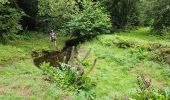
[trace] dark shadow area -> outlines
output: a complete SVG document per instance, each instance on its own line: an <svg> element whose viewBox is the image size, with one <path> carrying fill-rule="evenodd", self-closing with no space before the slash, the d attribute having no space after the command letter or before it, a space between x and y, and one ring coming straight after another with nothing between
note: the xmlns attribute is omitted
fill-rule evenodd
<svg viewBox="0 0 170 100"><path fill-rule="evenodd" d="M60 65L60 63L64 63L68 64L68 63L70 60L71 55L73 55L72 52L74 48L76 53L77 51L77 49L75 49L77 46L78 45L81 43L85 42L85 39L79 38L75 38L77 39L71 39L65 42L65 47L60 51L55 51L39 50L33 51L32 54L33 59L34 63L37 67L40 67L43 62L50 63L50 66L59 67Z"/></svg>
<svg viewBox="0 0 170 100"><path fill-rule="evenodd" d="M25 12L26 16L22 17L20 23L21 23L24 30L28 30L35 31L37 26L37 20L36 19L38 11L38 0L17 0L18 6Z"/></svg>

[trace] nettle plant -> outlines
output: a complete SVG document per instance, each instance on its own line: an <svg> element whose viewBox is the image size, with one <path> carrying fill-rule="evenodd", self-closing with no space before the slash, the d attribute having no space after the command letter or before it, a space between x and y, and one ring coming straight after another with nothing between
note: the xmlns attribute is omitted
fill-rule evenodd
<svg viewBox="0 0 170 100"><path fill-rule="evenodd" d="M43 63L41 67L42 71L43 69L44 74L46 74L49 78L50 81L57 83L58 86L63 88L64 89L69 89L74 90L78 92L81 91L85 91L91 94L87 94L91 96L89 97L94 97L95 95L94 89L95 85L95 83L91 81L91 79L85 75L84 74L82 75L79 70L78 67L76 67L63 63L62 63L60 67L56 68L49 65L51 64L48 63Z"/></svg>

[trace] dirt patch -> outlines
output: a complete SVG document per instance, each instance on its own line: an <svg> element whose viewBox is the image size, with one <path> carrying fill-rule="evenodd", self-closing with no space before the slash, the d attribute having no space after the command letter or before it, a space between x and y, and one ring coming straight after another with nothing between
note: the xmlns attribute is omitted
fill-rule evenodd
<svg viewBox="0 0 170 100"><path fill-rule="evenodd" d="M86 56L86 53L84 49L82 48L84 47L80 47L79 51L78 52L79 56L84 57Z"/></svg>
<svg viewBox="0 0 170 100"><path fill-rule="evenodd" d="M15 86L10 88L15 91L16 91L16 93L17 95L25 97L27 99L29 99L30 93L31 95L31 90L29 85L27 86L28 85L24 86Z"/></svg>
<svg viewBox="0 0 170 100"><path fill-rule="evenodd" d="M21 95L19 96L25 96L23 97L29 98L29 96L31 92L31 90L27 87L21 87L17 90L17 94Z"/></svg>
<svg viewBox="0 0 170 100"><path fill-rule="evenodd" d="M131 72L136 72L138 68L143 67L143 63L139 63L135 65L128 70Z"/></svg>
<svg viewBox="0 0 170 100"><path fill-rule="evenodd" d="M153 83L157 83L155 84L158 88L162 89L163 87L167 87L168 86L169 88L169 85L164 83L163 81L159 80L156 79L150 76L145 76L149 79L151 79L152 83L153 86Z"/></svg>
<svg viewBox="0 0 170 100"><path fill-rule="evenodd" d="M0 67L3 67L5 65L1 64L0 63Z"/></svg>
<svg viewBox="0 0 170 100"><path fill-rule="evenodd" d="M7 90L7 86L0 86L0 94L2 94Z"/></svg>
<svg viewBox="0 0 170 100"><path fill-rule="evenodd" d="M169 54L165 56L165 60L170 66L170 54Z"/></svg>
<svg viewBox="0 0 170 100"><path fill-rule="evenodd" d="M73 100L72 97L69 96L65 96L60 99L62 100Z"/></svg>

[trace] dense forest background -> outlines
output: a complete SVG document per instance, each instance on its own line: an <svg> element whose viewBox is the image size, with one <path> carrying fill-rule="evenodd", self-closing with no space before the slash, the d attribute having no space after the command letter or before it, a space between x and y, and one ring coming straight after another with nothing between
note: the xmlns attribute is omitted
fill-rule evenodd
<svg viewBox="0 0 170 100"><path fill-rule="evenodd" d="M165 34L169 30L170 22L170 0L91 0L34 0L28 0L30 1L22 0L0 0L0 13L1 13L0 17L1 21L0 23L1 35L0 33L1 42L4 42L5 40L12 39L18 35L22 35L26 31L41 31L48 32L53 29L61 33L71 34L75 36L87 35L95 35L101 33L108 33L120 30L129 30L138 26L151 26L151 31L157 34L161 35Z"/></svg>

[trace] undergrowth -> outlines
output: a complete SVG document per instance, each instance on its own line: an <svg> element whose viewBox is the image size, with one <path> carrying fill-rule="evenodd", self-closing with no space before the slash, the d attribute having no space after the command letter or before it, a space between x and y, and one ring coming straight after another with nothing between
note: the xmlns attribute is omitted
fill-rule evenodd
<svg viewBox="0 0 170 100"><path fill-rule="evenodd" d="M150 79L145 78L144 75L140 74L142 75L138 76L137 83L138 84L137 93L136 93L133 95L132 96L133 99L144 100L169 100L170 98L170 89L168 88L156 89L156 88L152 86L152 80Z"/></svg>
<svg viewBox="0 0 170 100"><path fill-rule="evenodd" d="M85 95L87 98L88 99L94 99L95 97L95 92L94 87L95 89L95 83L91 81L92 80L88 77L84 75L81 75L76 67L72 66L62 63L60 68L55 68L49 65L49 63L44 63L41 67L42 71L43 69L44 74L48 75L49 76L49 80L55 83L60 87L64 89L72 91L76 91L77 93L78 94L83 92L84 90Z"/></svg>
<svg viewBox="0 0 170 100"><path fill-rule="evenodd" d="M110 47L115 45L115 46L119 48L126 49L128 50L129 49L131 54L134 56L134 55L138 56L138 59L142 60L144 59L153 60L161 62L164 62L165 61L165 57L167 52L170 52L170 46L159 44L161 43L155 42L151 42L137 41L129 39L129 38L116 35L115 36L115 37L110 38L106 37L108 38L98 37L98 39L99 43L103 45L104 46L108 46Z"/></svg>
<svg viewBox="0 0 170 100"><path fill-rule="evenodd" d="M0 45L0 99L4 100L7 99L33 99L58 100L68 99L79 100L87 100L91 99L104 100L112 100L116 97L121 100L123 95L128 94L130 99L144 98L147 96L153 98L157 97L161 100L162 96L165 97L164 94L168 94L169 89L165 87L170 87L170 74L169 66L164 60L164 56L170 51L166 48L170 46L170 42L169 38L166 38L157 36L153 36L149 34L148 29L144 28L139 28L141 29L130 32L123 32L112 34L99 36L96 40L89 41L82 44L79 46L83 49L80 51L88 51L90 47L92 50L88 58L81 63L85 66L85 73L91 67L93 60L97 58L96 66L92 72L86 76L81 77L77 77L79 74L68 70L67 64L63 69L62 67L59 69L51 67L47 64L42 66L46 66L44 72L40 69L34 66L30 55L31 51L39 49L43 49L48 50L52 49L52 44L50 43L48 35L44 35L36 33L26 40L20 40L11 42L7 45ZM136 76L141 72L145 77L145 79L152 79L151 91L146 89L142 92L138 84ZM63 42L69 38L67 37L58 37L57 47L61 50L63 46ZM77 78L73 78L74 74ZM82 56L85 53L81 52ZM95 83L93 86L93 81ZM167 100L163 98L162 100ZM148 94L151 93L151 96ZM78 81L71 81L76 80Z"/></svg>

